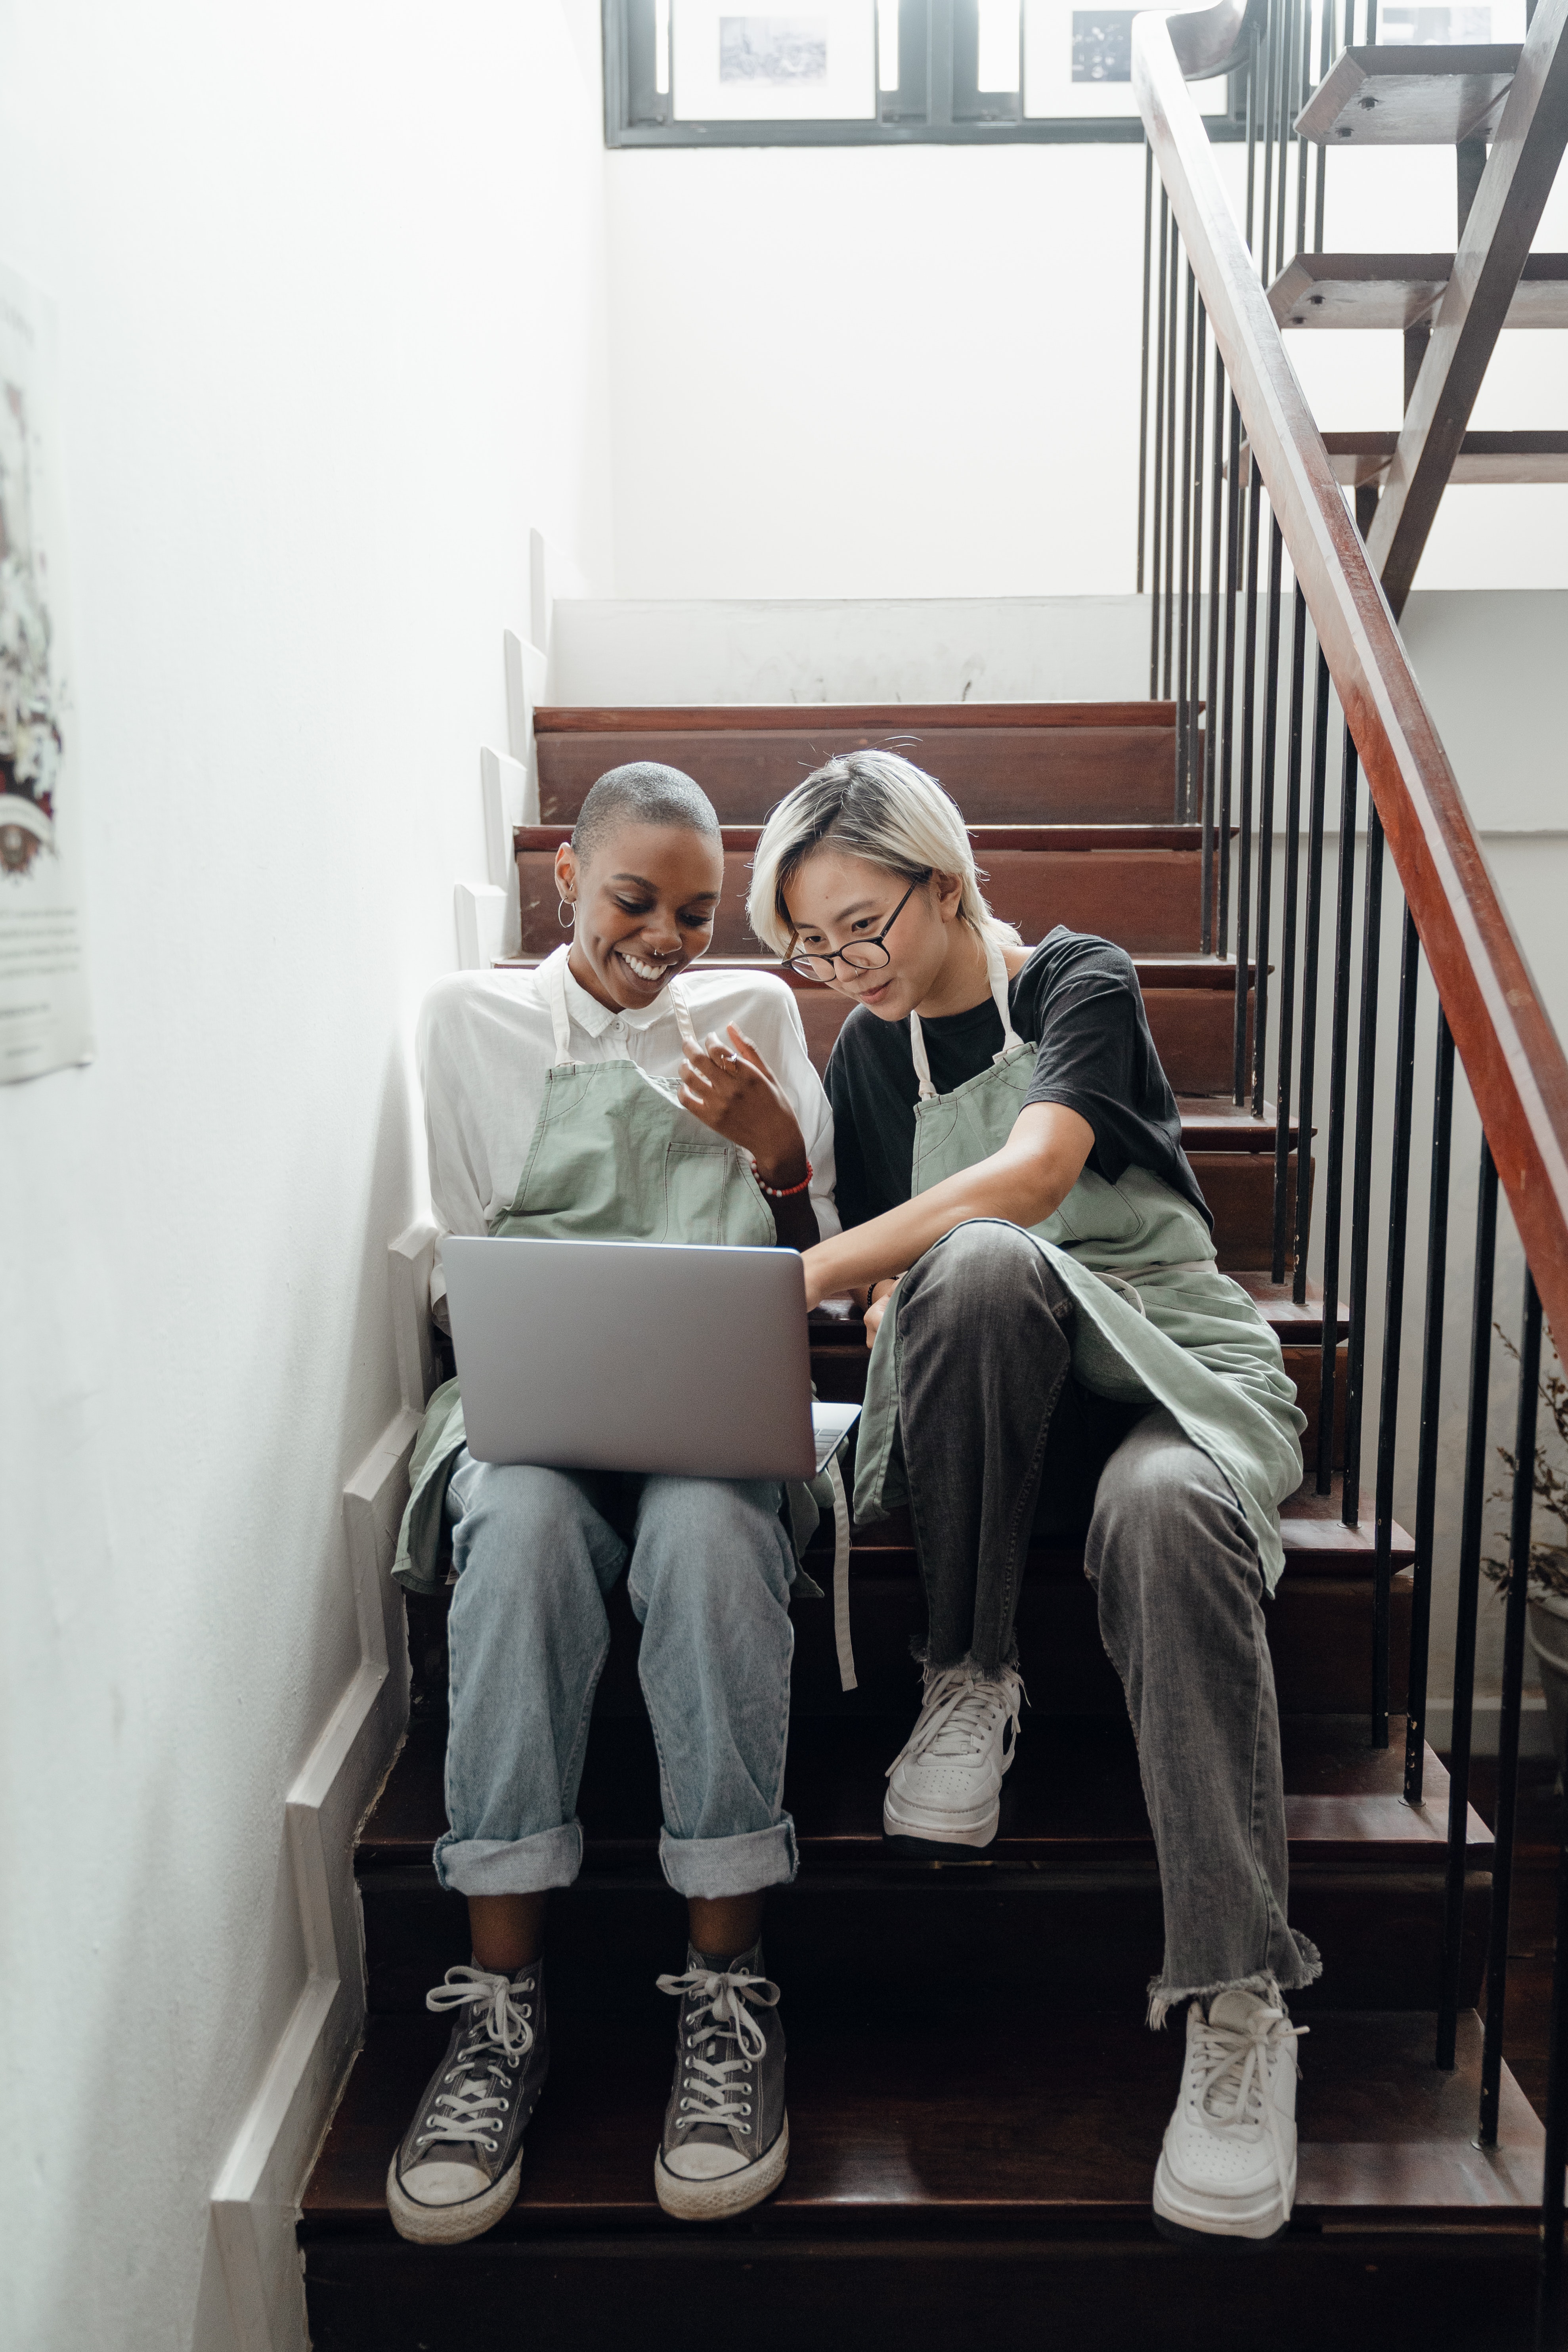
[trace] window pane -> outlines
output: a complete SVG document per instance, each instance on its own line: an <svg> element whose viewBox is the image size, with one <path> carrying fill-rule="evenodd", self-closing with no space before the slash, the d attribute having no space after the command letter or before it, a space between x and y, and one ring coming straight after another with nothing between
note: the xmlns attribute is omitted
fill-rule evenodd
<svg viewBox="0 0 1568 2352"><path fill-rule="evenodd" d="M1020 0L978 0L978 45L977 89L994 93L1018 91L1020 84Z"/></svg>
<svg viewBox="0 0 1568 2352"><path fill-rule="evenodd" d="M673 0L674 113L679 120L865 120L876 113L876 16L874 0L798 0L795 7L748 8L742 0Z"/></svg>
<svg viewBox="0 0 1568 2352"><path fill-rule="evenodd" d="M1024 111L1026 118L1136 116L1138 111L1131 86L1131 37L1133 19L1143 9L1082 7L1068 0L1025 0ZM1224 113L1226 103L1226 83L1223 79L1188 85L1202 113ZM1171 6L1157 5L1147 13L1172 14Z"/></svg>

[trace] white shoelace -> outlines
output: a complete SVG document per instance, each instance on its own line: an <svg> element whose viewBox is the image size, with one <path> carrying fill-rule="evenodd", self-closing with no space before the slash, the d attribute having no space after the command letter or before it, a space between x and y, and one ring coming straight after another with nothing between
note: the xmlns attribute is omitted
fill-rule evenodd
<svg viewBox="0 0 1568 2352"><path fill-rule="evenodd" d="M473 2143L495 2154L500 2142L493 2135L505 2117L506 2088L494 2089L501 2066L514 2070L533 2047L532 2004L516 1997L532 1985L521 1986L505 1976L466 1966L448 1969L443 1983L426 1994L426 2008L436 2012L465 2008L472 2011L467 2035L436 2099L416 2144L422 2148L431 2142Z"/></svg>
<svg viewBox="0 0 1568 2352"><path fill-rule="evenodd" d="M1204 2070L1197 2097L1205 2120L1222 2130L1250 2126L1266 2127L1282 2183L1289 2171L1289 2158L1279 2110L1270 2092L1269 2063L1283 2057L1287 2044L1297 2042L1310 2029L1292 2025L1283 2011L1260 2004L1254 2008L1248 2031L1200 2019L1195 2037L1194 2066Z"/></svg>
<svg viewBox="0 0 1568 2352"><path fill-rule="evenodd" d="M904 1761L965 1759L983 1752L1004 1717L1010 1718L1016 1737L1022 1703L1026 1696L1020 1676L1007 1669L998 1683L977 1681L972 1667L955 1666L932 1675L926 1688L921 1712L909 1741L886 1770L889 1779Z"/></svg>
<svg viewBox="0 0 1568 2352"><path fill-rule="evenodd" d="M752 2137L752 2100L740 2096L752 2088L749 2078L766 2050L766 2035L746 2004L774 2007L780 1999L779 1986L745 1969L721 1972L694 1968L680 1975L660 1975L657 1980L659 1990L682 1998L701 1994L681 2021L685 2053L677 2130L707 2124L736 2128L742 2137ZM719 2057L721 2046L735 2046L735 2056Z"/></svg>

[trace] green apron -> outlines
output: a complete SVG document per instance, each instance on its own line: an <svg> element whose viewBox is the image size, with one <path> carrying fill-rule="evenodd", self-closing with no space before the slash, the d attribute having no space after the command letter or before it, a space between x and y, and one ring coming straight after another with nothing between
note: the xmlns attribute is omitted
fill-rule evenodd
<svg viewBox="0 0 1568 2352"><path fill-rule="evenodd" d="M552 1013L555 1058L520 1182L510 1206L489 1225L492 1237L626 1240L768 1247L777 1245L773 1217L745 1154L705 1127L679 1104L674 1081L650 1078L628 1057L581 1066L572 1059L565 989L568 948L562 946L539 970ZM407 1590L426 1594L438 1591L447 1486L467 1435L457 1379L438 1386L429 1400L410 1462L410 1496L402 1522L392 1575ZM818 1525L821 1509L833 1507L836 1522L835 1586L841 1670L853 1688L853 1664L847 1650L847 1508L837 1460L810 1486L792 1481L785 1487L788 1523L797 1561ZM674 981L668 989L683 1040L694 1052L700 1045L682 990ZM820 1588L800 1569L794 1593L819 1598Z"/></svg>
<svg viewBox="0 0 1568 2352"><path fill-rule="evenodd" d="M1199 1213L1149 1171L1133 1165L1113 1184L1086 1168L1063 1203L1030 1234L1076 1301L1073 1373L1089 1391L1115 1401L1163 1406L1225 1474L1257 1539L1265 1582L1271 1592L1284 1566L1278 1507L1302 1480L1300 1433L1306 1427L1277 1339L1245 1291L1215 1269L1214 1244ZM1006 969L998 946L986 938L987 969L1005 1036L993 1065L944 1097L933 1087L918 1014L910 1014L911 1053L920 1083L910 1193L918 1194L999 1151L1012 1131L1033 1077L1036 1047L1019 1039L1011 1024ZM896 1310L883 1316L868 1366L866 1402L858 1427L854 1518L861 1525L883 1517L908 1495L898 1431L899 1366Z"/></svg>

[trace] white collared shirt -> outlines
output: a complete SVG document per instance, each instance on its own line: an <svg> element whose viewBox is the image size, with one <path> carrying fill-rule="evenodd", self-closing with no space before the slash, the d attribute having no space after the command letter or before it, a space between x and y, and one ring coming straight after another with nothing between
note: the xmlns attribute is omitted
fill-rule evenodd
<svg viewBox="0 0 1568 2352"><path fill-rule="evenodd" d="M442 1231L480 1237L512 1206L556 1053L542 969L453 972L434 984L421 1006L416 1048L425 1098L431 1200ZM811 1197L823 1239L840 1231L835 1206L832 1116L823 1086L809 1058L793 991L776 976L698 963L682 972L680 982L700 1039L734 1022L758 1050L795 1111L813 1170ZM683 1042L667 990L646 1011L616 1013L584 991L567 970L564 982L573 1057L585 1066L628 1057L651 1077L674 1078L682 1062Z"/></svg>

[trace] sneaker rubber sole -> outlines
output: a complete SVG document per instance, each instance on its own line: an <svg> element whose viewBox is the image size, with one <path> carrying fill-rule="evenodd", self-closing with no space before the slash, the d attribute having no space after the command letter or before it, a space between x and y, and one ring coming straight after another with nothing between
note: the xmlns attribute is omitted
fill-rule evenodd
<svg viewBox="0 0 1568 2352"><path fill-rule="evenodd" d="M385 2201L395 2231L404 2240L419 2244L458 2244L484 2233L508 2211L516 2199L520 2186L523 2153L521 2147L513 2163L488 2191L452 2206L426 2205L407 2196L397 2181L395 2155L388 2169Z"/></svg>
<svg viewBox="0 0 1568 2352"><path fill-rule="evenodd" d="M883 1836L896 1851L925 1855L951 1854L954 1849L972 1851L984 1849L994 1841L999 1825L1000 1807L999 1799L982 1820L951 1827L935 1821L909 1819L898 1814L890 1791L883 1802Z"/></svg>
<svg viewBox="0 0 1568 2352"><path fill-rule="evenodd" d="M1162 2151L1155 2176L1152 2202L1154 2228L1163 2237L1174 2242L1201 2245L1217 2251L1228 2245L1238 2252L1256 2251L1281 2238L1289 2229L1289 2207L1276 2189L1266 2198L1254 2199L1223 2214L1184 2199L1176 2188Z"/></svg>
<svg viewBox="0 0 1568 2352"><path fill-rule="evenodd" d="M786 2113L775 2142L756 2162L739 2171L706 2180L687 2179L669 2171L664 2164L662 2149L655 2156L655 2185L659 2206L673 2218L697 2221L725 2220L756 2206L779 2187L788 2168L789 2131Z"/></svg>

